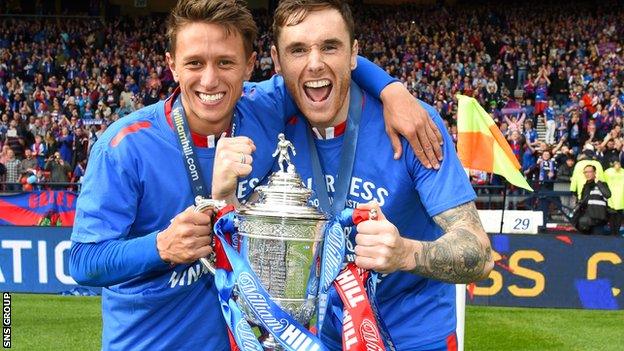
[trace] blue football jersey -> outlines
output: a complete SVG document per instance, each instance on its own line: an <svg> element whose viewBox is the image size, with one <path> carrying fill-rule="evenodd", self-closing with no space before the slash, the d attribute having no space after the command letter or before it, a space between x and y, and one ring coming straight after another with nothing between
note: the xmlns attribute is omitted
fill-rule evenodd
<svg viewBox="0 0 624 351"><path fill-rule="evenodd" d="M124 240L151 235L168 227L172 218L195 202L187 176L181 150L173 130L165 114L166 102L160 102L135 112L113 124L93 147L78 202L72 240L81 243L97 243L109 240ZM170 267L158 260L157 248L154 244L146 247L144 252L137 254L151 269L148 273L102 289L103 349L120 350L183 350L229 350L228 337L212 276L198 263ZM291 99L284 95L286 91L279 76L269 81L257 84L246 84L241 99L235 107L234 134L249 136L257 146L253 172L239 184L238 195L246 196L257 182L270 171L277 135L284 127L286 117L296 112ZM215 148L195 148L206 186L210 189ZM113 277L116 272L107 272Z"/></svg>
<svg viewBox="0 0 624 351"><path fill-rule="evenodd" d="M376 200L380 205L387 219L397 227L402 236L416 240L433 241L443 234L441 229L432 219L435 215L475 199L475 194L459 161L452 141L439 115L433 107L422 104L444 136L444 159L439 170L425 168L415 156L409 144L403 139L403 154L400 160L394 160L390 141L385 132L381 102L364 92L363 108L356 149L356 155L347 195L346 207L354 208L358 204ZM454 331L456 323L455 312L455 289L454 285L404 272L396 272L388 275L380 275L376 298L380 315L399 350L411 350L443 340ZM292 160L307 186L314 189L307 133L308 124L301 116L292 119L286 129L287 138L294 144L297 153ZM342 146L345 135L329 139L315 141L330 198L334 193ZM328 316L322 335L323 342L332 349L341 350L341 321L335 316ZM331 295L331 303L335 306L342 306L335 292ZM345 229L353 240L355 227ZM312 199L313 204L318 205L318 200Z"/></svg>

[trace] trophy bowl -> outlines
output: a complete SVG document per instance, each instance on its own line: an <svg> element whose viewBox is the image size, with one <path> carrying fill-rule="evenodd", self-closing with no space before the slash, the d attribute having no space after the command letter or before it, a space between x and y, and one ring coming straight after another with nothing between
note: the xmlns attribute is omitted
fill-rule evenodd
<svg viewBox="0 0 624 351"><path fill-rule="evenodd" d="M302 325L308 326L314 315L316 306L316 295L319 280L318 269L313 270L313 265L319 265L319 254L316 250L322 247L323 238L327 217L316 208L308 204L312 191L306 188L289 159L288 148L293 146L281 136L275 155L280 152L278 162L281 169L270 176L267 185L257 187L249 202L236 211L238 233L242 238L241 255L247 259L251 267L273 300L286 312ZM248 320L254 324L260 325L242 298L236 301ZM262 346L270 350L281 350L272 337L268 336ZM288 166L283 169L283 161Z"/></svg>

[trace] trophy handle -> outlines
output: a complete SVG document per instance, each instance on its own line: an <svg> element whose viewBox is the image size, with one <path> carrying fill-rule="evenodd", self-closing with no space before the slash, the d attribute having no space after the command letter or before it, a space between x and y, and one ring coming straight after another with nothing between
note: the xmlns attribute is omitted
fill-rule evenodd
<svg viewBox="0 0 624 351"><path fill-rule="evenodd" d="M216 273L216 269L214 263L214 254L208 257L204 257L199 259L200 263L213 275L217 274Z"/></svg>
<svg viewBox="0 0 624 351"><path fill-rule="evenodd" d="M194 212L200 212L211 211L211 216L214 221L217 211L225 207L226 203L223 201L204 198L198 195L195 199L195 205ZM207 257L201 258L200 257L199 261L213 276L216 272L216 265L215 267L216 256L214 252ZM214 249L214 234L210 234L213 236L212 245Z"/></svg>

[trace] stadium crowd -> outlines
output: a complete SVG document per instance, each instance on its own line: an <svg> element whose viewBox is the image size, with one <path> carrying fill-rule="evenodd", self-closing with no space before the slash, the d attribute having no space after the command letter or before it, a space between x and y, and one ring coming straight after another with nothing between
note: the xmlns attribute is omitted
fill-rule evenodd
<svg viewBox="0 0 624 351"><path fill-rule="evenodd" d="M571 180L575 162L584 159L598 160L601 175L617 161L624 162L622 123L624 112L624 54L622 50L624 10L612 0L599 5L586 3L562 4L545 2L424 8L409 5L395 6L359 6L354 9L360 52L401 80L415 97L435 106L444 119L453 138L457 137L457 116L456 93L473 96L488 110L508 140L527 178L539 186L554 180ZM45 182L79 182L84 172L90 148L109 124L135 110L164 98L176 87L164 56L167 46L162 18L155 16L146 18L86 19L4 19L0 24L0 173L4 173L5 191L29 190ZM270 52L272 41L270 30L271 17L265 12L255 14L261 33L256 42L257 60L252 80L267 79L274 73ZM496 184L501 180L481 172L472 172L471 179L475 185Z"/></svg>

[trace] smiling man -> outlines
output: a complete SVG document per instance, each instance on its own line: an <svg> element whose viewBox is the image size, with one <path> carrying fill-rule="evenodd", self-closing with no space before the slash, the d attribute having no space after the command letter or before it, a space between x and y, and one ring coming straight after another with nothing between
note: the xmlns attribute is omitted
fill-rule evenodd
<svg viewBox="0 0 624 351"><path fill-rule="evenodd" d="M243 1L231 0L181 0L173 10L167 23L170 45L167 60L179 87L168 99L136 111L113 124L93 147L77 206L70 260L70 272L81 285L102 286L103 350L228 350L230 345L212 276L196 261L211 254L211 217L207 214L195 213L192 206L196 195L210 196L211 185L228 181L227 174L212 173L217 139L224 135L219 161L231 165L236 176L242 177L237 196L244 197L259 180L270 171L273 161L271 156L278 133L283 130L287 118L297 112L279 76L259 84L243 83L251 74L255 60L253 49L257 28ZM391 78L368 72L361 76L378 83L391 82Z"/></svg>
<svg viewBox="0 0 624 351"><path fill-rule="evenodd" d="M365 204L364 208L381 207L380 220L362 222L349 238L347 261L351 257L358 267L384 273L371 300L387 347L392 345L398 350L452 350L455 346L455 287L450 283L469 282L487 277L493 266L489 240L481 225L474 203L475 195L453 148L453 143L438 114L430 105L422 104L443 133L445 157L439 170L425 168L409 148L398 161L388 157L393 146L383 135L384 125L381 121L382 105L378 99L363 91L351 80L351 73L357 66L358 43L354 38L353 19L348 5L342 1L302 0L282 0L275 12L273 28L276 44L272 49L272 57L300 111L299 117L291 121L286 129L286 137L293 142L297 151L293 161L302 178L315 189L321 208L330 212L375 200L377 204ZM327 317L321 338L331 350L341 350L345 341L339 333L342 328L341 302L334 290L330 300L332 315ZM346 173L348 163L352 164L350 175ZM344 157L343 153L353 153L353 158ZM346 198L336 198L342 193Z"/></svg>

